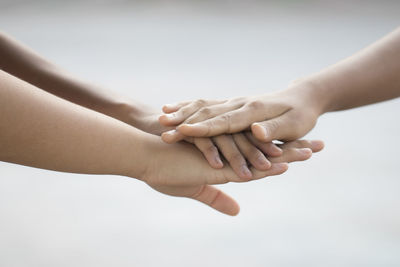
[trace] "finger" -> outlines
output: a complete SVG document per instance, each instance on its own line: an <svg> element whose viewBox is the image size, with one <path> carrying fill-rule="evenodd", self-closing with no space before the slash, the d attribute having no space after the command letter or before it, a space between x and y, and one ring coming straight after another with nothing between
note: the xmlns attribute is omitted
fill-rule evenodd
<svg viewBox="0 0 400 267"><path fill-rule="evenodd" d="M177 130L183 134L189 136L199 137L214 136L226 133L234 133L242 131L246 129L254 122L263 119L263 115L261 113L249 112L248 107L243 107L233 111L229 112L215 117L204 121L193 124L183 124L177 127Z"/></svg>
<svg viewBox="0 0 400 267"><path fill-rule="evenodd" d="M192 124L194 123L203 121L217 116L237 109L244 105L243 104L238 102L228 103L227 104L225 100L223 103L210 106L203 107L201 108L192 115L186 119L183 123L188 124Z"/></svg>
<svg viewBox="0 0 400 267"><path fill-rule="evenodd" d="M270 157L269 160L273 163L279 163L286 162L288 163L296 161L303 161L309 159L312 155L312 150L309 148L287 148L283 150L283 154L281 156L277 157Z"/></svg>
<svg viewBox="0 0 400 267"><path fill-rule="evenodd" d="M321 151L324 147L324 142L320 140L297 140L295 141L287 142L279 146L283 149L292 148L310 148L314 153L317 152Z"/></svg>
<svg viewBox="0 0 400 267"><path fill-rule="evenodd" d="M187 105L193 101L185 101L181 102L172 104L167 104L162 107L162 111L166 113L169 113L174 112L178 110L182 107Z"/></svg>
<svg viewBox="0 0 400 267"><path fill-rule="evenodd" d="M187 137L176 130L171 130L166 132L165 132L161 134L161 139L166 143L170 144L175 143L182 140L186 138Z"/></svg>
<svg viewBox="0 0 400 267"><path fill-rule="evenodd" d="M170 125L177 125L181 123L187 119L190 116L200 109L206 106L208 106L220 103L221 102L223 102L219 100L196 100L180 108L175 112L168 114L164 114L160 116L159 120L162 124L167 126Z"/></svg>
<svg viewBox="0 0 400 267"><path fill-rule="evenodd" d="M225 214L229 215L234 216L238 214L240 210L238 203L231 197L219 189L213 186L209 185L203 185L197 193L190 197L199 201Z"/></svg>
<svg viewBox="0 0 400 267"><path fill-rule="evenodd" d="M269 156L273 157L282 155L282 153L283 153L281 148L275 144L271 142L262 142L256 139L251 132L246 131L245 134L248 139L259 149L264 153Z"/></svg>
<svg viewBox="0 0 400 267"><path fill-rule="evenodd" d="M274 176L282 174L287 171L289 167L288 163L282 162L278 163L272 163L270 168L269 169L265 171L261 171L256 169L253 167L250 168L253 174L253 180L257 180L263 178L271 176Z"/></svg>
<svg viewBox="0 0 400 267"><path fill-rule="evenodd" d="M206 159L213 168L217 168L218 169L223 167L223 164L221 159L217 148L214 144L210 138L194 138L194 143L198 149L202 152Z"/></svg>
<svg viewBox="0 0 400 267"><path fill-rule="evenodd" d="M221 169L217 170L212 168L212 171L207 177L206 183L211 185L214 184L222 184L230 182L245 182L250 181L250 179L244 179L239 177L230 165L226 165ZM273 163L271 167L267 171L262 171L258 170L253 167L250 168L251 172L252 172L252 176L251 180L257 180L265 177L279 175L287 171L288 167L288 163Z"/></svg>
<svg viewBox="0 0 400 267"><path fill-rule="evenodd" d="M233 135L233 138L237 146L240 151L245 157L256 169L261 170L266 170L270 168L271 164L267 159L263 153L248 140L244 134L240 133Z"/></svg>
<svg viewBox="0 0 400 267"><path fill-rule="evenodd" d="M290 115L290 111L280 116L272 119L260 122L254 123L251 126L251 130L254 136L259 140L263 142L271 142L274 140L294 140L301 136L297 133L296 124L297 123Z"/></svg>
<svg viewBox="0 0 400 267"><path fill-rule="evenodd" d="M247 180L251 179L252 175L248 167L245 159L237 147L231 135L222 135L212 138L215 144L228 162L236 174L241 178Z"/></svg>

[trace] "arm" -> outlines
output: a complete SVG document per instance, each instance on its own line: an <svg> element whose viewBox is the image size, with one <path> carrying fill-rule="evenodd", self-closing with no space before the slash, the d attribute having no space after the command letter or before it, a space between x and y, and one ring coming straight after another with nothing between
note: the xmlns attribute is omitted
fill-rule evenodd
<svg viewBox="0 0 400 267"><path fill-rule="evenodd" d="M212 104L208 101L203 101L165 106L164 111L169 114L161 116L159 121L165 125L174 126L184 123L177 128L181 135L168 133L163 134L163 139L167 142L175 142L185 136L211 136L226 133L238 132L250 128L255 136L260 140L267 142L273 140L294 140L303 136L313 128L319 116L326 112L348 109L400 97L400 28L356 54L317 73L293 83L285 90L271 94L252 97L245 97L233 99L216 104Z"/></svg>
<svg viewBox="0 0 400 267"><path fill-rule="evenodd" d="M9 36L0 32L0 68L13 75L50 93L77 104L110 116L139 128L144 127L142 119L148 115L149 107L137 101L123 97L105 90L98 86L79 79L75 77L63 69L42 57L30 49Z"/></svg>
<svg viewBox="0 0 400 267"><path fill-rule="evenodd" d="M173 128L160 125L158 121L159 112L148 106L137 101L112 93L92 84L79 79L40 56L30 49L7 35L0 33L0 68L13 75L50 93L82 106L99 112L117 119L149 133L160 135L164 131L170 130ZM246 135L238 134L233 137L229 135L221 136L212 140L208 138L189 138L185 140L194 144L204 155L213 168L223 168L223 163L218 151L220 151L239 175L244 178L250 178L251 174L247 167L246 160L252 163L257 169L262 170L268 169L271 165L264 155L275 156L281 155L280 149L272 144L258 144L250 141Z"/></svg>
<svg viewBox="0 0 400 267"><path fill-rule="evenodd" d="M69 102L41 90L0 70L0 160L18 164L58 171L91 174L104 174L121 175L140 179L162 193L196 199L222 212L232 215L237 214L238 206L233 199L211 185L233 181L244 182L227 166L218 170L210 168L198 150L189 144L166 145L153 135L145 133L117 120ZM321 142L308 143L303 141L290 144L283 148L282 156L272 159L273 165L267 172L254 171L253 179L283 173L288 168L286 162L308 159L311 155L311 149L315 151L322 149Z"/></svg>

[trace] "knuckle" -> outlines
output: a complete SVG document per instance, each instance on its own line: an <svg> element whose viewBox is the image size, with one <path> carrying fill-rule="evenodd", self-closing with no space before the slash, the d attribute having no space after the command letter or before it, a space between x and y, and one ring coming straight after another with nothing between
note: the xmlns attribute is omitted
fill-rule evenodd
<svg viewBox="0 0 400 267"><path fill-rule="evenodd" d="M211 115L212 112L210 108L206 107L204 107L200 109L199 112L201 115L206 116Z"/></svg>
<svg viewBox="0 0 400 267"><path fill-rule="evenodd" d="M224 123L222 124L226 125L226 131L227 133L231 133L231 121L232 117L231 114L227 113L228 114L223 114L220 118L220 120Z"/></svg>
<svg viewBox="0 0 400 267"><path fill-rule="evenodd" d="M258 110L263 108L264 107L264 103L262 101L258 100L254 100L250 102L246 105L246 106L251 109L254 110Z"/></svg>
<svg viewBox="0 0 400 267"><path fill-rule="evenodd" d="M177 115L180 116L178 115L185 117L187 116L189 112L189 108L185 107L183 108L181 108L178 113Z"/></svg>
<svg viewBox="0 0 400 267"><path fill-rule="evenodd" d="M202 107L206 105L207 103L208 102L204 99L199 99L195 101L195 105L199 107Z"/></svg>

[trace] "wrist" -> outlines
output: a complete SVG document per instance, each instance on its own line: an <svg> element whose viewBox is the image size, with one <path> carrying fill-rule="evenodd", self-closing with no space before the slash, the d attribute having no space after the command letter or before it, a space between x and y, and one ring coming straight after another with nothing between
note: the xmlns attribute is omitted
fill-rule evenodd
<svg viewBox="0 0 400 267"><path fill-rule="evenodd" d="M161 159L166 151L169 158L168 152L170 145L166 144L162 142L160 137L150 134L144 132L140 139L140 145L134 148L129 149L133 155L127 162L128 171L125 175L142 181L148 183L152 177L152 173L156 173L159 171L164 160ZM138 164L132 164L132 159L136 159Z"/></svg>
<svg viewBox="0 0 400 267"><path fill-rule="evenodd" d="M154 159L157 152L157 144L160 142L156 136L137 130L138 135L134 137L128 138L135 141L130 143L130 145L125 146L124 151L128 152L127 153L126 157L122 157L120 161L121 163L121 175L131 177L146 182L146 175L154 164L153 163Z"/></svg>
<svg viewBox="0 0 400 267"><path fill-rule="evenodd" d="M149 114L145 110L149 109L142 104L129 99L117 99L110 107L109 112L111 116L132 126L147 132L144 128L144 118Z"/></svg>
<svg viewBox="0 0 400 267"><path fill-rule="evenodd" d="M291 92L289 93L297 103L300 100L302 107L306 107L312 109L314 113L318 116L330 111L330 98L327 92L326 87L322 81L315 77L311 76L299 79L298 79L291 83L285 91Z"/></svg>

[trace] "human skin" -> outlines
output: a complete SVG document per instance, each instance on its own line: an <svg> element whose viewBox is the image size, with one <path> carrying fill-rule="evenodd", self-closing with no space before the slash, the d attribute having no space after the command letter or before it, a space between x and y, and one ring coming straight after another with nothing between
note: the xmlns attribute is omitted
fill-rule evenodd
<svg viewBox="0 0 400 267"><path fill-rule="evenodd" d="M80 79L42 57L30 49L6 34L0 32L0 68L13 75L50 93L82 106L110 116L151 134L159 135L163 132L173 129L172 127L164 126L157 121L161 112L143 103L114 93L104 89L99 86ZM199 138L187 137L185 141L195 144L213 168L222 168L224 164L221 158L220 152L239 176L245 179L252 176L248 166L247 161L258 170L266 170L272 166L265 155L280 156L282 152L279 147L271 143L258 142L251 134L239 133L233 135L228 134L210 138Z"/></svg>
<svg viewBox="0 0 400 267"><path fill-rule="evenodd" d="M288 141L300 138L310 131L315 125L319 116L328 112L344 110L392 99L400 96L400 27L383 38L352 56L316 73L297 80L289 85L287 89L273 93L257 96L242 97L219 101L214 100L210 101L206 100L189 101L170 105L165 105L163 109L166 114L160 117L160 122L164 125L177 128L162 134L163 140L168 143L174 143L188 136L199 137L206 137L218 135L225 133L234 133L249 129L257 139L263 142L270 142L274 140Z"/></svg>
<svg viewBox="0 0 400 267"><path fill-rule="evenodd" d="M56 171L89 174L107 174L128 176L145 182L154 189L165 194L196 199L225 214L236 215L239 211L239 206L233 199L212 185L230 182L242 182L251 180L241 178L227 165L220 169L212 169L194 146L187 143L168 145L162 142L159 137L143 132L116 119L72 103L42 90L5 72L0 70L0 160L13 163ZM306 160L311 156L311 152L321 150L323 146L322 142L295 141L281 146L283 151L282 156L271 158L272 167L264 172L253 169L252 180L285 172L288 167L287 162Z"/></svg>

